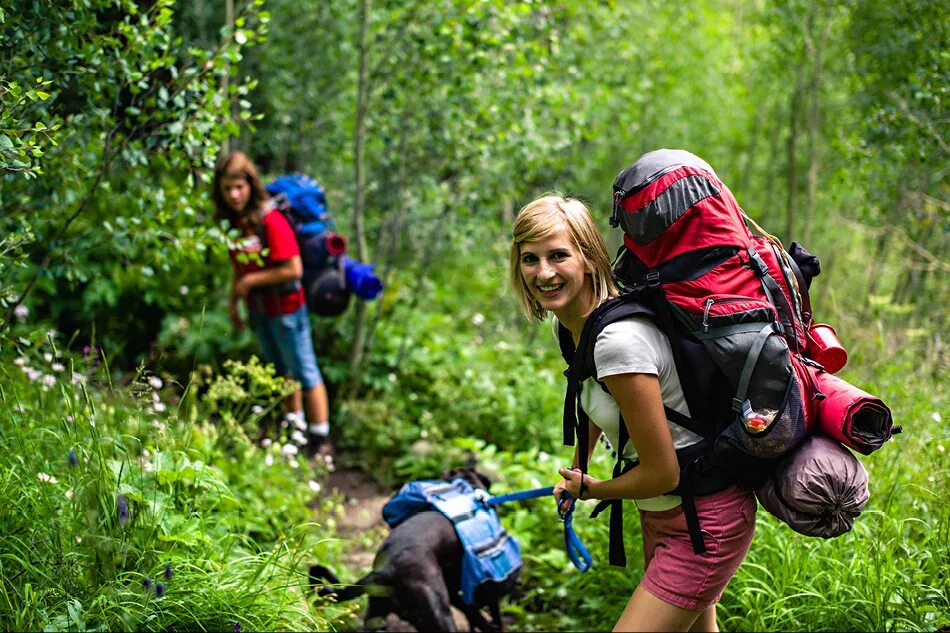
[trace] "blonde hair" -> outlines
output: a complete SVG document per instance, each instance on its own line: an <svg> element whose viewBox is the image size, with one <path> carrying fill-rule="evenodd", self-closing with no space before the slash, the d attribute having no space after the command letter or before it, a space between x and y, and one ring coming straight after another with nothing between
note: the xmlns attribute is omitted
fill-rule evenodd
<svg viewBox="0 0 950 633"><path fill-rule="evenodd" d="M533 200L520 210L513 223L509 268L509 282L524 314L530 321L539 322L546 318L547 312L533 297L521 273L520 264L521 244L539 241L564 230L576 250L581 254L590 270L594 299L591 305L591 310L608 298L619 293L611 275L611 262L604 242L587 207L580 200L555 193L547 193Z"/></svg>

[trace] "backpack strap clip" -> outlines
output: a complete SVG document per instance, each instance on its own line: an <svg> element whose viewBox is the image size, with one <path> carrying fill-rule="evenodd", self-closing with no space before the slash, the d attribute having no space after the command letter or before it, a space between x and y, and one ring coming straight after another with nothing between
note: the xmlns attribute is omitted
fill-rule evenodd
<svg viewBox="0 0 950 633"><path fill-rule="evenodd" d="M652 270L647 273L645 278L646 280L647 286L653 288L658 287L661 283L661 278L659 270Z"/></svg>

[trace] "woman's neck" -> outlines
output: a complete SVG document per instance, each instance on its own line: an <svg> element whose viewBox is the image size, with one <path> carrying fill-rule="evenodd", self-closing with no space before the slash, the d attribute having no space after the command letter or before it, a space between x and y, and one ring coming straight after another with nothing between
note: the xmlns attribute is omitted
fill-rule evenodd
<svg viewBox="0 0 950 633"><path fill-rule="evenodd" d="M577 345L587 319L587 315L595 308L595 299L593 290L589 285L586 289L586 296L584 300L580 300L565 307L563 310L555 311L555 315L560 323L566 327L572 334L575 345Z"/></svg>

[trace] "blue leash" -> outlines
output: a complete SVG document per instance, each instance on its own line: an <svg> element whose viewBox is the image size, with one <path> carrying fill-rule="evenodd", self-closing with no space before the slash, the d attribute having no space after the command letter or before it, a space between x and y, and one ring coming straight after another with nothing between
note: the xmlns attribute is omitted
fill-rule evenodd
<svg viewBox="0 0 950 633"><path fill-rule="evenodd" d="M576 499L569 494L565 492L558 506L558 519L564 523L565 547L570 560L579 571L585 572L592 566L592 557L587 549L580 540L573 528L572 517ZM546 487L491 497L485 500L486 505L495 506L506 502L536 498L551 495L554 487Z"/></svg>

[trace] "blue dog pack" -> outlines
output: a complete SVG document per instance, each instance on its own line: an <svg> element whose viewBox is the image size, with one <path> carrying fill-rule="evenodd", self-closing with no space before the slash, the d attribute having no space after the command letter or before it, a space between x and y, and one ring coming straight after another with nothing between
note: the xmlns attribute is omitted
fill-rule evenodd
<svg viewBox="0 0 950 633"><path fill-rule="evenodd" d="M392 529L416 513L434 509L440 512L452 522L463 546L463 555L461 569L461 590L463 602L473 605L475 591L482 584L489 581L501 583L520 570L522 563L520 547L516 539L508 534L502 527L494 508L484 502L490 496L482 490L476 490L467 480L456 478L449 481L435 480L423 480L406 483L382 508L383 518Z"/></svg>

